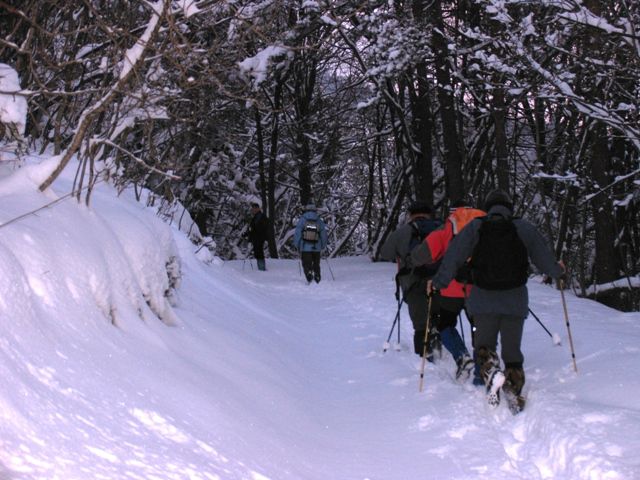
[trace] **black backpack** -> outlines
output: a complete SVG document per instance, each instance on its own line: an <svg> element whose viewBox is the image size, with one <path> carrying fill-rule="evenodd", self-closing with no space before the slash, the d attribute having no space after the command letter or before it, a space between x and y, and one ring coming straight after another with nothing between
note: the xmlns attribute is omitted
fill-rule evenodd
<svg viewBox="0 0 640 480"><path fill-rule="evenodd" d="M317 243L320 239L320 230L319 225L317 219L305 219L305 223L302 230L302 237L303 241L311 243Z"/></svg>
<svg viewBox="0 0 640 480"><path fill-rule="evenodd" d="M518 235L516 227L512 220L499 215L481 218L482 224L479 230L479 239L473 251L470 262L472 283L480 288L488 290L506 290L515 288L526 284L528 277L528 253L524 244Z"/></svg>
<svg viewBox="0 0 640 480"><path fill-rule="evenodd" d="M410 223L412 230L412 234L410 238L408 253L410 254L413 249L421 243L422 243L427 236L443 224L438 220L423 218L418 218ZM412 273L421 278L432 277L437 271L441 261L439 261L434 264L411 267L410 256L408 255L405 261L406 266L403 273Z"/></svg>

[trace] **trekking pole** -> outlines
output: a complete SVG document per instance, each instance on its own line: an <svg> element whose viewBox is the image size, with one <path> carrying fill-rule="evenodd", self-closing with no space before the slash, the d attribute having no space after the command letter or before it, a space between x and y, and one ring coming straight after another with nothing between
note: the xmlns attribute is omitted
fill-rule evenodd
<svg viewBox="0 0 640 480"><path fill-rule="evenodd" d="M401 324L400 319L400 314L402 305L404 300L402 294L401 296L401 291L397 275L396 275L395 279L396 289L395 293L395 297L398 303L398 307L395 320L388 337L383 353L389 348L389 342L392 335L394 326L396 320L398 325L397 336L397 342L395 348L396 352L401 350L400 341L401 336L400 329ZM395 261L398 263L398 260Z"/></svg>
<svg viewBox="0 0 640 480"><path fill-rule="evenodd" d="M389 349L390 345L390 339L392 335L397 322L398 324L398 346L400 342L400 313L402 305L402 299L400 298L398 302L398 307L396 315L390 331L387 340L383 345L383 354Z"/></svg>
<svg viewBox="0 0 640 480"><path fill-rule="evenodd" d="M400 341L400 328L401 324L400 319L400 310L398 310L398 316L397 335L397 342L395 348L396 352L401 350ZM403 300L401 298L399 302L401 308Z"/></svg>
<svg viewBox="0 0 640 480"><path fill-rule="evenodd" d="M538 317L529 307L528 311L552 339L554 345L561 345L561 341L560 336L556 333L552 334Z"/></svg>
<svg viewBox="0 0 640 480"><path fill-rule="evenodd" d="M430 326L431 313L432 299L432 294L429 294L428 309L427 318L427 322L424 340L422 359L421 366L419 385L419 392L422 392L423 388L424 376L425 367L427 352L427 348Z"/></svg>
<svg viewBox="0 0 640 480"><path fill-rule="evenodd" d="M560 290L563 307L564 313L568 334L574 370L577 374L577 366L575 352L571 332L568 314L566 302L564 294L564 281L560 278Z"/></svg>
<svg viewBox="0 0 640 480"><path fill-rule="evenodd" d="M332 280L335 281L335 278L331 268L331 266L328 260L328 257L325 257L325 260L328 266L330 273L332 277Z"/></svg>

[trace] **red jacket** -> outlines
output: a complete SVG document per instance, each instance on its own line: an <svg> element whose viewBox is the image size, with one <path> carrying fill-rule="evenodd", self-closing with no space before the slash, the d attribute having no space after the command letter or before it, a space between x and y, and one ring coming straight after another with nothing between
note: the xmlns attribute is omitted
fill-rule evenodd
<svg viewBox="0 0 640 480"><path fill-rule="evenodd" d="M471 219L485 215L482 210L466 207L461 207L452 211L442 228L432 232L425 238L424 242L415 248L411 253L412 260L415 265L433 264L440 260L444 255L448 248L449 244L454 237ZM471 285L467 284L465 292L465 286L454 279L450 283L447 287L441 290L441 295L445 297L467 298L470 292Z"/></svg>
<svg viewBox="0 0 640 480"><path fill-rule="evenodd" d="M448 217L442 229L437 230L429 234L426 238L424 242L429 250L433 264L438 261L444 256L449 244L454 237L453 230L453 224ZM440 291L440 294L445 297L466 298L470 294L471 285L466 285L466 293L463 284L453 279L448 286Z"/></svg>

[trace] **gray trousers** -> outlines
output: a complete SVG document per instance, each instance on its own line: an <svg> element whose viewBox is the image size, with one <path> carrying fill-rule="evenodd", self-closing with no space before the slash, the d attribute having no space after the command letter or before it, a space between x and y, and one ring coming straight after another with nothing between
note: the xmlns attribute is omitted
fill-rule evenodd
<svg viewBox="0 0 640 480"><path fill-rule="evenodd" d="M474 339L474 343L475 349L485 347L491 351L496 351L498 338L500 335L501 351L501 357L507 367L522 366L524 359L521 349L521 344L524 321L526 319L517 316L501 314L482 314L473 316L476 329Z"/></svg>

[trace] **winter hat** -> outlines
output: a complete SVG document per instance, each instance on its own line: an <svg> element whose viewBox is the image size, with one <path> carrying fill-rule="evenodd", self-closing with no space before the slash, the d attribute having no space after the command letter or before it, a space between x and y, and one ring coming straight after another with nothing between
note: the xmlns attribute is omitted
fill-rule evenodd
<svg viewBox="0 0 640 480"><path fill-rule="evenodd" d="M488 194L485 200L484 210L487 211L493 206L498 205L506 206L509 210L513 210L513 204L511 198L508 193L503 190L499 189L495 189Z"/></svg>
<svg viewBox="0 0 640 480"><path fill-rule="evenodd" d="M463 196L463 197L457 199L451 202L451 204L450 208L453 209L464 207L469 207L473 206L474 203L471 198L467 196Z"/></svg>
<svg viewBox="0 0 640 480"><path fill-rule="evenodd" d="M316 204L311 203L309 204L307 204L304 208L305 211L311 211L315 212L317 209L315 205Z"/></svg>
<svg viewBox="0 0 640 480"><path fill-rule="evenodd" d="M408 211L411 215L418 214L432 214L433 210L431 206L428 202L418 200L414 202L409 206Z"/></svg>

